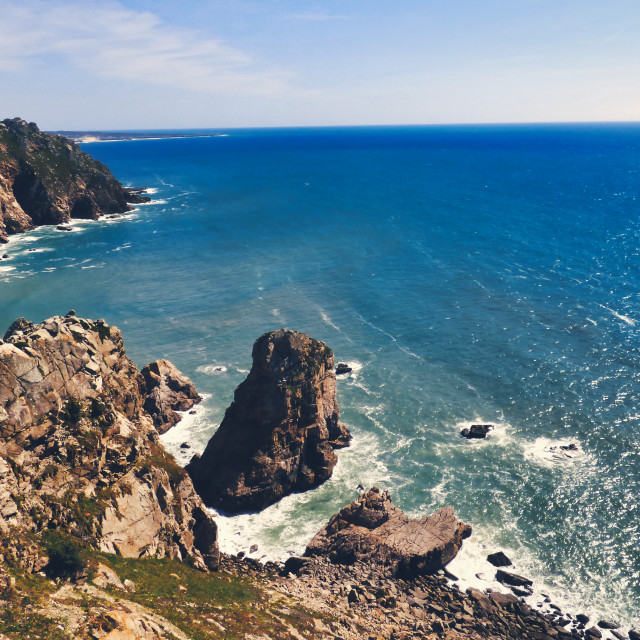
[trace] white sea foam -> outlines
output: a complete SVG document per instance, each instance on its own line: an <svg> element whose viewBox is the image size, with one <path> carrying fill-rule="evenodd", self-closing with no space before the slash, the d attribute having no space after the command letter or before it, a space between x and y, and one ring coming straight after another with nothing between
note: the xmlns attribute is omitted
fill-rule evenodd
<svg viewBox="0 0 640 640"><path fill-rule="evenodd" d="M134 205L134 210L140 207L146 206L163 204L167 204L167 200L163 199L153 199L148 202L135 203L137 204Z"/></svg>
<svg viewBox="0 0 640 640"><path fill-rule="evenodd" d="M158 189L159 188L146 188L145 190L146 194L153 194L157 193Z"/></svg>
<svg viewBox="0 0 640 640"><path fill-rule="evenodd" d="M201 453L212 431L212 425L209 419L205 402L210 398L210 394L202 394L203 401L188 411L178 412L182 419L172 428L160 437L165 448L175 457L178 462L184 466L195 453ZM182 448L182 443L187 443L189 448Z"/></svg>
<svg viewBox="0 0 640 640"><path fill-rule="evenodd" d="M220 549L228 553L236 553L240 551L263 560L284 561L289 555L302 553L306 545L337 509L356 498L358 485L368 488L375 485L388 486L391 479L387 468L376 459L375 453L379 447L378 439L371 434L356 434L350 447L340 451L338 463L331 478L325 483L312 491L288 496L259 513L226 516L216 515L219 531ZM258 550L248 554L253 544L258 544Z"/></svg>
<svg viewBox="0 0 640 640"><path fill-rule="evenodd" d="M203 373L206 375L219 375L227 372L227 367L223 365L217 364L211 364L207 365L202 365L197 367L196 370L198 372Z"/></svg>
<svg viewBox="0 0 640 640"><path fill-rule="evenodd" d="M603 305L599 305L604 309L610 312L614 316L627 324L631 326L635 326L636 321L628 316L620 313L610 308Z"/></svg>
<svg viewBox="0 0 640 640"><path fill-rule="evenodd" d="M319 308L319 311L322 318L325 323L337 331L341 332L341 330L331 319L326 312Z"/></svg>
<svg viewBox="0 0 640 640"><path fill-rule="evenodd" d="M524 455L526 459L541 465L549 467L574 462L587 462L591 461L590 457L586 454L579 443L574 439L567 438L553 439L546 437L540 437L535 440L524 444Z"/></svg>

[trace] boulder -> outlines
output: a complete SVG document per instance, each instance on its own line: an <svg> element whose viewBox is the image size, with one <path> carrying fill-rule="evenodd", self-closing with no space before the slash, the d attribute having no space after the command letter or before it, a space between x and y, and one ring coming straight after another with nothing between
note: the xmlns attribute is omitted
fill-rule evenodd
<svg viewBox="0 0 640 640"><path fill-rule="evenodd" d="M140 371L145 381L146 391L144 402L144 409L152 416L154 424L160 433L164 433L178 422L182 417L176 411L186 411L202 400L191 380L180 372L173 364L166 360L158 360L147 365Z"/></svg>
<svg viewBox="0 0 640 640"><path fill-rule="evenodd" d="M351 435L340 421L337 402L333 352L324 344L302 333L283 329L265 334L253 346L253 365L246 379L239 386L219 428L210 440L202 456L195 455L186 467L196 488L207 505L232 513L260 510L289 494L310 489L329 479L337 461L334 449L348 445Z"/></svg>
<svg viewBox="0 0 640 640"><path fill-rule="evenodd" d="M390 576L409 577L433 573L441 569L455 557L462 544L462 540L470 536L472 527L456 519L452 507L441 508L432 515L412 520L392 503L389 493L374 487L332 517L327 525L315 535L305 550L305 556L326 556L332 563L350 565L360 561L374 565Z"/></svg>
<svg viewBox="0 0 640 640"><path fill-rule="evenodd" d="M487 555L487 561L496 567L500 567L509 566L512 564L511 560L501 551L495 553Z"/></svg>
<svg viewBox="0 0 640 640"><path fill-rule="evenodd" d="M344 375L349 373L352 372L352 368L345 363L338 363L336 366L336 375Z"/></svg>
<svg viewBox="0 0 640 640"><path fill-rule="evenodd" d="M619 629L620 627L621 626L617 623L613 622L609 620L600 620L598 623L598 627L609 630Z"/></svg>
<svg viewBox="0 0 640 640"><path fill-rule="evenodd" d="M501 583L506 585L518 587L530 587L533 583L530 579L499 569L496 573L496 580Z"/></svg>
<svg viewBox="0 0 640 640"><path fill-rule="evenodd" d="M473 424L470 428L466 428L461 430L461 436L468 439L481 439L486 437L489 431L493 429L493 425L487 424Z"/></svg>

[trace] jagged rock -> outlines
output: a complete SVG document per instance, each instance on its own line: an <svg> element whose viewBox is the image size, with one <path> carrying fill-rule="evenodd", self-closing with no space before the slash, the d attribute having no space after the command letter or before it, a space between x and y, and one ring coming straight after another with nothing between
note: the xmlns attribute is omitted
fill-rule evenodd
<svg viewBox="0 0 640 640"><path fill-rule="evenodd" d="M640 632L635 630L631 630L627 633L629 634L629 639L632 640L640 640Z"/></svg>
<svg viewBox="0 0 640 640"><path fill-rule="evenodd" d="M99 562L94 572L97 573L92 580L93 583L98 586L103 588L109 586L122 590L126 590L124 585L115 571L109 567Z"/></svg>
<svg viewBox="0 0 640 640"><path fill-rule="evenodd" d="M471 527L457 520L451 507L446 507L420 519L410 519L392 503L389 493L373 487L330 519L329 523L315 536L306 548L305 556L326 556L334 563L351 565L359 560L383 568L389 575L407 577L432 573L442 568L455 557L465 539L471 534Z"/></svg>
<svg viewBox="0 0 640 640"><path fill-rule="evenodd" d="M166 360L158 360L145 366L141 371L146 384L146 395L144 401L144 409L152 416L154 424L160 433L164 433L182 418L175 412L188 410L202 399L191 380L185 376L171 363Z"/></svg>
<svg viewBox="0 0 640 640"><path fill-rule="evenodd" d="M487 555L487 561L496 567L500 567L509 566L512 564L511 560L501 551L495 553Z"/></svg>
<svg viewBox="0 0 640 640"><path fill-rule="evenodd" d="M13 322L0 347L0 533L7 535L25 528L37 533L51 527L82 539L96 548L130 557L148 556L190 558L197 566L215 568L218 562L217 529L186 473L162 447L151 417L143 410L145 380L126 355L120 331L101 320L89 321L70 314L64 317L57 316L35 325L23 319Z"/></svg>
<svg viewBox="0 0 640 640"><path fill-rule="evenodd" d="M348 445L350 434L340 421L337 403L333 353L326 345L304 334L283 329L262 335L254 344L252 369L244 382L240 384L218 430L210 440L202 456L194 456L187 467L197 491L208 505L232 512L259 510L276 502L285 495L315 487L329 478L338 460L333 449Z"/></svg>
<svg viewBox="0 0 640 640"><path fill-rule="evenodd" d="M352 372L352 367L351 367L345 363L338 363L336 366L336 375L343 375Z"/></svg>
<svg viewBox="0 0 640 640"><path fill-rule="evenodd" d="M518 587L530 587L533 583L530 579L499 569L496 573L496 580L501 583L506 585Z"/></svg>
<svg viewBox="0 0 640 640"><path fill-rule="evenodd" d="M461 436L468 439L479 439L486 438L488 432L494 428L493 425L487 424L474 424L469 428L465 428L461 430Z"/></svg>
<svg viewBox="0 0 640 640"><path fill-rule="evenodd" d="M123 187L113 176L107 167L82 151L78 145L65 137L41 132L35 124L17 118L0 121L0 242L6 242L8 234L24 231L43 224L58 225L67 222L72 218L95 219L104 214L125 212L131 209L128 203L149 202L149 198Z"/></svg>
<svg viewBox="0 0 640 640"><path fill-rule="evenodd" d="M312 559L304 557L292 556L284 562L283 572L285 575L290 573L299 574L304 567L308 566Z"/></svg>

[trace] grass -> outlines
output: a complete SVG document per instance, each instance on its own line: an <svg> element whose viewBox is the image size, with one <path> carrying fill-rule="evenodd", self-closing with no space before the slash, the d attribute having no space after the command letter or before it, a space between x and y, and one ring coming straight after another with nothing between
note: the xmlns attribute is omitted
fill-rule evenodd
<svg viewBox="0 0 640 640"><path fill-rule="evenodd" d="M66 605L82 609L86 626L72 637L89 639L91 628L101 624L107 610L131 608L131 603L136 603L166 619L192 640L209 640L216 638L243 640L247 634L266 635L273 640L292 639L291 627L308 639L316 637L313 619L318 618L329 625L333 621L330 617L306 610L303 606L287 597L270 592L262 578L237 576L224 571L204 573L175 560L151 558L145 559L124 558L84 548L80 552L90 578L99 562L111 567L122 581L129 579L135 583L136 592L130 593L109 586L105 590L113 601L75 589L75 597L65 600ZM16 578L16 586L0 596L0 632L15 640L70 640L72 636L65 629L65 619L45 610L51 596L61 585L37 574L30 574L15 566L9 570Z"/></svg>

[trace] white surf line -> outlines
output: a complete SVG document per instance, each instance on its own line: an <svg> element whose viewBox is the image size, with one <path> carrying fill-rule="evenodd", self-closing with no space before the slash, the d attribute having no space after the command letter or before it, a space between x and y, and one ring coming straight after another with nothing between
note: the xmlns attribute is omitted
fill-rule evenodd
<svg viewBox="0 0 640 640"><path fill-rule="evenodd" d="M355 314L361 321L375 330L381 333L392 340L396 345L397 343L399 349L408 355L422 361L422 357L410 351L410 350L399 343L396 337L379 327L367 320L360 314L356 312Z"/></svg>
<svg viewBox="0 0 640 640"><path fill-rule="evenodd" d="M635 326L636 321L628 316L620 313L610 308L600 304L599 306L608 311L616 317L631 326Z"/></svg>

